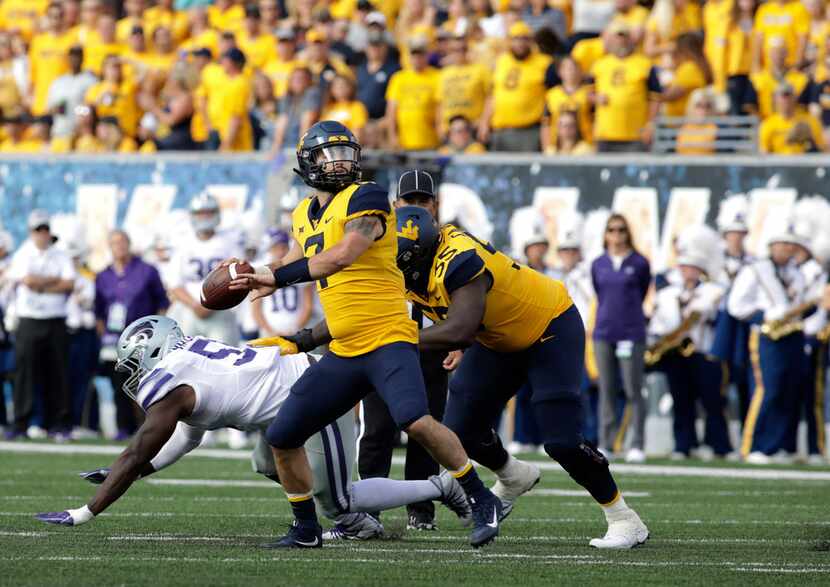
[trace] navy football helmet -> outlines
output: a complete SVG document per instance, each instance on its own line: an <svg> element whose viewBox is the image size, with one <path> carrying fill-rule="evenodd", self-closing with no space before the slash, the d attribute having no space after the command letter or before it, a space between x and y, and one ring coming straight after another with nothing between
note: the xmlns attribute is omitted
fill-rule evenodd
<svg viewBox="0 0 830 587"><path fill-rule="evenodd" d="M440 233L436 222L428 210L417 206L405 206L396 209L398 252L396 260L399 268L405 276L407 290L423 289L418 287L428 275L438 243Z"/></svg>
<svg viewBox="0 0 830 587"><path fill-rule="evenodd" d="M314 124L301 138L297 146L296 154L299 168L294 170L309 187L328 193L336 193L361 179L360 161L361 147L353 133L345 126L339 122L327 120Z"/></svg>

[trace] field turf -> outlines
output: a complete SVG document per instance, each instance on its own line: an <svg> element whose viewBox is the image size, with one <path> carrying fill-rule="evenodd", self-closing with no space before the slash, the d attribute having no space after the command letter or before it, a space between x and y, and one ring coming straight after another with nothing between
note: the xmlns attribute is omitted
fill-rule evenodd
<svg viewBox="0 0 830 587"><path fill-rule="evenodd" d="M620 553L589 549L588 540L605 532L605 522L597 506L560 470L546 470L537 489L519 501L496 543L476 553L467 546L467 532L439 505L439 533L405 531L404 509L387 512L383 518L389 538L371 542L328 542L322 550L266 551L256 545L283 533L291 519L281 489L254 476L246 459L189 457L156 477L162 484L140 481L104 515L79 528L50 527L32 519L33 513L80 507L95 489L77 477L76 472L110 464L112 455L76 454L24 454L0 450L0 585L327 585L462 585L522 587L557 584L605 585L830 584L830 469L789 467L812 478L778 480L729 477L729 472L708 477L655 474L648 469L615 473L619 483L652 531L652 538L641 548ZM740 465L716 464L731 471L761 471ZM708 467L695 467L701 474L712 473ZM401 466L394 466L394 475L401 477Z"/></svg>

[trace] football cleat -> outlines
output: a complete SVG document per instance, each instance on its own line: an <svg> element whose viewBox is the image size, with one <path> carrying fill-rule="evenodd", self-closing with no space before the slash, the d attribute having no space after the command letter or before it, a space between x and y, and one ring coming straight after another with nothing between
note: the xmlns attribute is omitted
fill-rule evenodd
<svg viewBox="0 0 830 587"><path fill-rule="evenodd" d="M474 525L470 535L470 543L475 549L486 545L494 540L499 532L499 521L503 518L502 511L502 501L488 490L480 492L483 494L475 498L469 497Z"/></svg>
<svg viewBox="0 0 830 587"><path fill-rule="evenodd" d="M748 464L763 465L767 465L772 462L771 457L759 451L754 451L745 457L745 462Z"/></svg>
<svg viewBox="0 0 830 587"><path fill-rule="evenodd" d="M625 458L625 462L631 464L638 464L645 463L646 459L646 456L643 450L638 448L630 448L626 454Z"/></svg>
<svg viewBox="0 0 830 587"><path fill-rule="evenodd" d="M322 540L359 540L364 541L382 537L384 532L383 525L376 519L368 513L359 512L359 513L344 514L337 517L335 526L322 534Z"/></svg>
<svg viewBox="0 0 830 587"><path fill-rule="evenodd" d="M438 475L431 476L429 480L438 487L441 492L440 502L457 515L462 525L468 527L472 522L472 513L470 505L464 490L458 482L449 472L445 470ZM410 516L410 525L411 521L413 516Z"/></svg>
<svg viewBox="0 0 830 587"><path fill-rule="evenodd" d="M60 512L54 512L40 513L35 516L36 519L43 522L51 524L67 526L74 526L75 524L72 515L67 511Z"/></svg>
<svg viewBox="0 0 830 587"><path fill-rule="evenodd" d="M629 508L619 519L609 522L607 531L604 537L592 539L589 543L590 546L600 549L630 549L642 544L649 538L649 530L633 509Z"/></svg>
<svg viewBox="0 0 830 587"><path fill-rule="evenodd" d="M301 525L296 519L290 527L288 533L281 538L273 542L261 544L262 548L272 549L289 548L318 548L322 547L323 540L321 527L318 523Z"/></svg>
<svg viewBox="0 0 830 587"><path fill-rule="evenodd" d="M407 530L426 531L437 531L438 529L433 517L425 512L417 512L415 513L411 513L408 517Z"/></svg>
<svg viewBox="0 0 830 587"><path fill-rule="evenodd" d="M501 470L502 474L491 489L494 495L500 499L502 507L500 521L504 520L512 511L515 500L520 496L529 491L540 481L541 475L539 467L532 463L521 461L516 458L508 461L507 471Z"/></svg>

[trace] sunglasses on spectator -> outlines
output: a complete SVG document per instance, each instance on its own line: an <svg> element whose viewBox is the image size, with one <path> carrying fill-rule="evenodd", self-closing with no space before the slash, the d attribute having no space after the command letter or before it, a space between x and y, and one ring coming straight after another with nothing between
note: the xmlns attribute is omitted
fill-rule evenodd
<svg viewBox="0 0 830 587"><path fill-rule="evenodd" d="M612 226L607 228L606 232L611 233L627 233L627 228L620 226Z"/></svg>
<svg viewBox="0 0 830 587"><path fill-rule="evenodd" d="M31 230L34 232L36 232L49 231L50 229L49 225L45 224L41 224Z"/></svg>

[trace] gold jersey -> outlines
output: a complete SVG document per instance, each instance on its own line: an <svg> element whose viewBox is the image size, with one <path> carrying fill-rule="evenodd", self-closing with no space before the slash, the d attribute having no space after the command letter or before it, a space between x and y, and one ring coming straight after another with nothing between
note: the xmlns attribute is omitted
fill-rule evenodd
<svg viewBox="0 0 830 587"><path fill-rule="evenodd" d="M387 192L374 183L355 183L336 194L322 208L315 196L304 199L294 210L292 232L307 258L331 248L344 238L346 223L356 218L369 215L379 217L384 224L384 234L349 267L317 282L318 293L333 340L329 349L338 356L351 357L366 354L382 346L396 342L418 343L417 325L410 317L406 302L403 276L396 264L397 249L396 222L395 214L390 205Z"/></svg>
<svg viewBox="0 0 830 587"><path fill-rule="evenodd" d="M425 292L407 291L407 297L433 321L445 320L453 292L484 273L488 274L492 282L486 298L486 310L475 341L496 352L516 352L526 349L539 340L551 321L570 307L573 303L563 283L515 262L509 257L493 248L489 243L482 241L452 225L444 225L440 232L439 241Z"/></svg>

